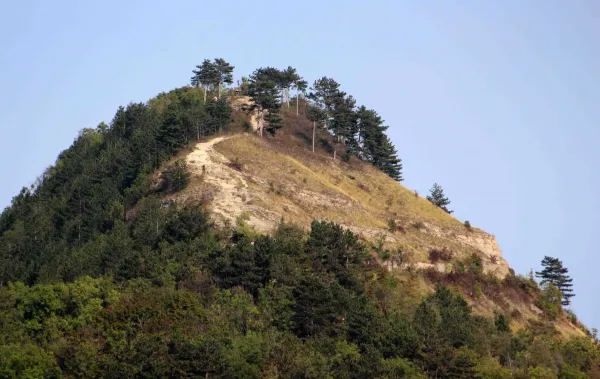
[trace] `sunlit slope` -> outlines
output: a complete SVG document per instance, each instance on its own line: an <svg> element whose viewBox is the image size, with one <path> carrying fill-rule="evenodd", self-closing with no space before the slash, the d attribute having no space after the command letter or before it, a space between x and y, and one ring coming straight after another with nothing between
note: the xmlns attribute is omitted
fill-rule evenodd
<svg viewBox="0 0 600 379"><path fill-rule="evenodd" d="M300 144L295 145L287 141L261 139L249 133L219 138L198 144L195 150L186 157L193 174L192 184L179 196L185 201L202 201L211 208L217 221L234 223L244 221L261 232L269 232L283 219L308 227L313 219L334 221L352 230L368 241L384 240L388 247L398 247L410 252L416 266L423 268L430 266L428 255L431 249L449 249L455 258L475 253L483 257L484 269L502 277L508 273L508 268L494 237L476 228L466 228L463 223L433 205L429 201L409 190L372 166L354 159L348 162L333 159L323 154L314 155ZM389 220L394 220L397 226L396 232L390 231ZM436 263L438 270L445 270L445 263Z"/></svg>

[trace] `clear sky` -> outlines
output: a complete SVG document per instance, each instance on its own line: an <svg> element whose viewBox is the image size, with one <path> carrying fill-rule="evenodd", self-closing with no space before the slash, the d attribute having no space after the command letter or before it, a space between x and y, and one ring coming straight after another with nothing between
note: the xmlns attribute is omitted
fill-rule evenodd
<svg viewBox="0 0 600 379"><path fill-rule="evenodd" d="M187 84L193 68L205 58L223 57L235 65L237 78L261 66L294 67L310 82L321 76L331 76L360 103L377 110L390 126L390 134L404 163L405 185L425 194L435 181L444 187L456 216L495 235L509 263L519 273L526 274L530 268L538 269L544 255L559 257L570 270L577 296L573 300L573 308L587 325L600 327L600 303L597 295L600 258L597 234L600 221L600 197L595 191L600 187L600 87L600 3L592 0L412 1L190 1L47 1L4 2L0 16L0 209L6 206L22 186L30 184L72 142L79 129L110 121L119 105L146 100L160 92Z"/></svg>

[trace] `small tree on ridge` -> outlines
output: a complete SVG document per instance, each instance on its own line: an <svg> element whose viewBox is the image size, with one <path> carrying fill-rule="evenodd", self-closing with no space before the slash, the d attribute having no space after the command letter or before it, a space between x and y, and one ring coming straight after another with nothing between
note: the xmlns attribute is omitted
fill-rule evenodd
<svg viewBox="0 0 600 379"><path fill-rule="evenodd" d="M435 205L450 214L453 212L446 207L450 204L449 200L445 195L442 188L439 184L435 183L431 189L430 188L430 193L427 197L427 201L428 200Z"/></svg>

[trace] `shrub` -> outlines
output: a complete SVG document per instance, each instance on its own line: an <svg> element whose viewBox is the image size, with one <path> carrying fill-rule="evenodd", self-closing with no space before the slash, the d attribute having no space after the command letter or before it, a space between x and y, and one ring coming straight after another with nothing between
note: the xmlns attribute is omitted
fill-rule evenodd
<svg viewBox="0 0 600 379"><path fill-rule="evenodd" d="M544 313L549 320L555 320L560 313L561 309L561 304L562 294L558 288L550 284L545 284L542 289L541 294L538 300L538 306Z"/></svg>
<svg viewBox="0 0 600 379"><path fill-rule="evenodd" d="M470 230L472 227L469 221L468 220L464 222L464 226L468 229Z"/></svg>
<svg viewBox="0 0 600 379"><path fill-rule="evenodd" d="M453 252L449 249L445 247L441 249L439 249L435 248L430 250L429 253L429 259L431 263L436 263L440 261L447 262L451 261L451 260L453 256Z"/></svg>
<svg viewBox="0 0 600 379"><path fill-rule="evenodd" d="M164 171L163 171L161 176L164 182L164 188L169 192L177 192L183 190L189 183L191 174L190 173L185 160L179 158L174 164L170 166Z"/></svg>
<svg viewBox="0 0 600 379"><path fill-rule="evenodd" d="M510 332L510 321L504 314L496 312L494 312L494 324L496 328L499 332Z"/></svg>
<svg viewBox="0 0 600 379"><path fill-rule="evenodd" d="M237 156L233 161L228 162L226 165L231 168L241 172L243 169L243 165L239 160Z"/></svg>
<svg viewBox="0 0 600 379"><path fill-rule="evenodd" d="M465 266L466 271L472 274L477 275L481 275L483 272L483 268L482 261L481 257L474 253L473 253L466 259Z"/></svg>
<svg viewBox="0 0 600 379"><path fill-rule="evenodd" d="M519 310L515 308L515 309L512 310L510 316L513 319L518 320L522 319L523 315L522 314Z"/></svg>
<svg viewBox="0 0 600 379"><path fill-rule="evenodd" d="M388 222L388 227L390 231L391 232L393 233L397 231L398 226L396 221L394 219L390 219Z"/></svg>
<svg viewBox="0 0 600 379"><path fill-rule="evenodd" d="M566 310L566 316L567 318L573 325L577 325L578 324L578 320L576 314L571 310Z"/></svg>
<svg viewBox="0 0 600 379"><path fill-rule="evenodd" d="M539 288L537 283L532 279L526 277L522 275L516 275L514 276L507 276L504 280L505 285L514 287L518 288L526 293L530 295L534 295L539 292Z"/></svg>
<svg viewBox="0 0 600 379"><path fill-rule="evenodd" d="M458 262L454 262L453 266L453 270L455 274L461 275L465 274L466 270L464 262L460 261L456 261Z"/></svg>

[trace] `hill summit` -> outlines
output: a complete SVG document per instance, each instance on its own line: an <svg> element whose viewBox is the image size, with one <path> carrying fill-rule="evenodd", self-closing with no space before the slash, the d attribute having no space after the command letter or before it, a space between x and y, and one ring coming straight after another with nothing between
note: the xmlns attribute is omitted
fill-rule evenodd
<svg viewBox="0 0 600 379"><path fill-rule="evenodd" d="M561 305L568 304L570 283L559 259L547 258L541 286L533 278L515 274L503 257L494 236L453 217L439 185L427 199L402 186L402 161L386 133L387 127L376 111L361 107L330 77L317 78L310 88L294 69L259 68L231 89L233 67L223 59L206 60L194 69L190 85L118 109L111 123L81 130L74 142L29 188L23 188L0 218L0 377L12 378L104 377L309 378L567 378L600 377L600 357L595 332L589 330Z"/></svg>

